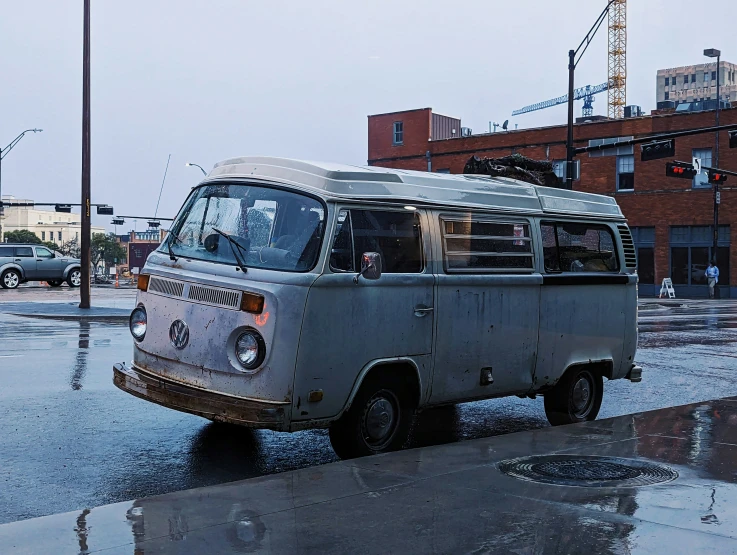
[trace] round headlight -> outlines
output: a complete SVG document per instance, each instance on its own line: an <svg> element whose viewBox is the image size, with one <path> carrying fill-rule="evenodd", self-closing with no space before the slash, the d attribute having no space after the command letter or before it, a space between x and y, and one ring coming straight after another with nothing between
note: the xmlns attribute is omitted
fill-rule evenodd
<svg viewBox="0 0 737 555"><path fill-rule="evenodd" d="M250 370L259 366L263 360L265 352L265 345L262 337L255 331L248 330L241 334L236 341L235 346L235 354L240 364L245 368Z"/></svg>
<svg viewBox="0 0 737 555"><path fill-rule="evenodd" d="M130 331L134 338L139 341L143 340L147 329L147 314L145 308L141 306L135 308L131 314L129 322Z"/></svg>

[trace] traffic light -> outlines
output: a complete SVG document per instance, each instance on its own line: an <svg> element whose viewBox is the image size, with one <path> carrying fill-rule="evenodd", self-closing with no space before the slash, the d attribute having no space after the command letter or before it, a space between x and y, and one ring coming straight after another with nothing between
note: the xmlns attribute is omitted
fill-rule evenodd
<svg viewBox="0 0 737 555"><path fill-rule="evenodd" d="M150 229L156 229L160 227L160 221L156 220L149 220L148 223Z"/></svg>
<svg viewBox="0 0 737 555"><path fill-rule="evenodd" d="M641 161L646 161L675 156L675 139L669 139L667 140L654 141L649 143L645 143L641 145Z"/></svg>
<svg viewBox="0 0 737 555"><path fill-rule="evenodd" d="M689 164L674 162L666 164L666 176L672 177L676 177L688 179L693 179L697 174L697 172L693 166Z"/></svg>
<svg viewBox="0 0 737 555"><path fill-rule="evenodd" d="M104 205L98 205L97 208L97 214L100 215L112 215L114 214L114 210L112 206Z"/></svg>
<svg viewBox="0 0 737 555"><path fill-rule="evenodd" d="M125 220L122 218L113 218L111 222L111 224L115 226L119 225L123 225L125 224Z"/></svg>
<svg viewBox="0 0 737 555"><path fill-rule="evenodd" d="M56 204L55 207L55 211L61 213L71 213L72 208L71 205L63 204Z"/></svg>
<svg viewBox="0 0 737 555"><path fill-rule="evenodd" d="M721 183L727 180L727 175L726 175L718 170L708 170L708 179L709 183Z"/></svg>

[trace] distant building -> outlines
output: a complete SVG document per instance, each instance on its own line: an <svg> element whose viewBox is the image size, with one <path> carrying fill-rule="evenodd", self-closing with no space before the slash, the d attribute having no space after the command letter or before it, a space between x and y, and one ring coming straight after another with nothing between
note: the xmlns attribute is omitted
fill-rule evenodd
<svg viewBox="0 0 737 555"><path fill-rule="evenodd" d="M27 230L32 232L41 240L55 243L60 246L65 242L75 239L80 240L81 220L81 215L72 213L59 213L52 210L45 210L33 207L13 207L12 203L32 203L32 200L24 199L18 199L9 195L2 195L2 203L11 203L5 205L5 214L2 227L3 237L0 238L0 242L4 241L6 233L19 230ZM91 227L93 233L106 233L103 227Z"/></svg>
<svg viewBox="0 0 737 555"><path fill-rule="evenodd" d="M676 106L683 103L701 102L711 100L716 100L716 91L717 73L716 62L709 62L701 64L657 70L656 89L656 100L660 108L663 101L673 101ZM737 101L737 65L724 61L720 61L720 95L722 101Z"/></svg>
<svg viewBox="0 0 737 555"><path fill-rule="evenodd" d="M166 236L166 231L160 229L139 232L131 231L127 234L117 235L118 241L127 248L128 254L128 270L132 272L134 268L142 269L149 255L157 249Z"/></svg>

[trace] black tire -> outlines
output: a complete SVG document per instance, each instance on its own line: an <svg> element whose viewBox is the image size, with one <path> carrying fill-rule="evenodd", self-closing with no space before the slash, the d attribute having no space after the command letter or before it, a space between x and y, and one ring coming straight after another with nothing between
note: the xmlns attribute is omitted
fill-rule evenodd
<svg viewBox="0 0 737 555"><path fill-rule="evenodd" d="M3 288L8 289L16 289L20 284L22 280L22 277L19 271L11 268L5 271L0 278L0 284Z"/></svg>
<svg viewBox="0 0 737 555"><path fill-rule="evenodd" d="M348 410L330 426L329 435L332 447L341 460L383 453L400 449L408 438L415 407L409 394L409 386L398 376L391 376L383 373L367 379L362 385Z"/></svg>
<svg viewBox="0 0 737 555"><path fill-rule="evenodd" d="M554 388L544 394L544 405L547 418L551 425L555 426L595 420L600 409L603 398L603 379L601 373L594 369L582 366L569 369Z"/></svg>
<svg viewBox="0 0 737 555"><path fill-rule="evenodd" d="M73 268L69 273L67 280L67 284L71 287L80 287L82 279L81 274L81 268Z"/></svg>
<svg viewBox="0 0 737 555"><path fill-rule="evenodd" d="M50 287L59 287L62 285L63 281L64 280L49 280L47 282Z"/></svg>

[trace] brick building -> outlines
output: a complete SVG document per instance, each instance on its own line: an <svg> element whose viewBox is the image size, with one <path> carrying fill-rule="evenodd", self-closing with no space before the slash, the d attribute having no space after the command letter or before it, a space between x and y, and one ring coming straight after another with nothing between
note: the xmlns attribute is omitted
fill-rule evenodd
<svg viewBox="0 0 737 555"><path fill-rule="evenodd" d="M578 156L573 189L615 197L632 227L639 258L640 293L647 296L656 294L663 278L672 277L678 296L707 296L704 271L712 254L713 191L702 175L692 180L665 177L665 159L641 162L639 146ZM429 108L368 116L368 165L438 172L461 173L467 160L473 155L495 157L516 153L536 159L552 161L557 175L564 180L566 125L465 136L468 132L458 119L439 116ZM579 123L575 125L574 138L577 147L596 144L604 141L713 126L715 117L714 111L679 113L654 113L649 116ZM720 223L717 259L721 274L719 284L722 297L737 296L737 178L731 177L721 186ZM715 135L710 133L676 139L676 160L690 161L693 155L701 158L703 165L715 165ZM737 149L729 150L727 132L720 134L719 168L737 171ZM720 120L721 125L737 124L737 108L721 111ZM453 126L450 135L444 131L450 121Z"/></svg>

